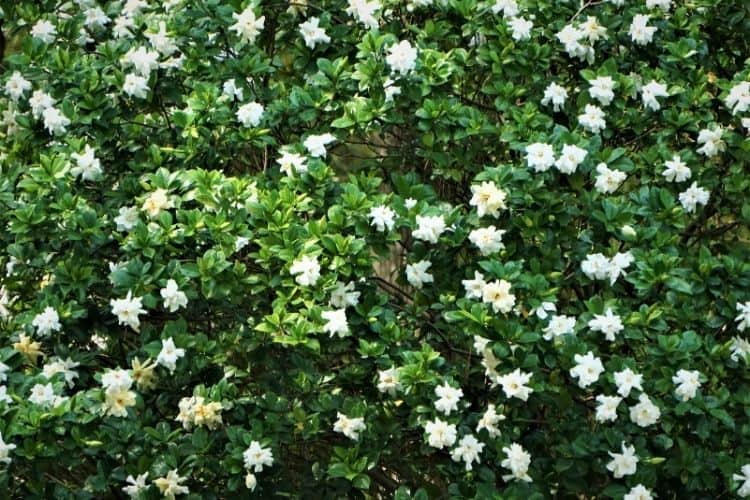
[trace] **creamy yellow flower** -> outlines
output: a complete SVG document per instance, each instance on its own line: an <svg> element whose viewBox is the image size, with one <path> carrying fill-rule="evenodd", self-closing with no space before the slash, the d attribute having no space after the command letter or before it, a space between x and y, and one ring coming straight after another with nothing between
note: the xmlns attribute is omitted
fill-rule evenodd
<svg viewBox="0 0 750 500"><path fill-rule="evenodd" d="M20 334L19 341L13 344L13 348L24 355L34 364L35 364L39 356L43 356L40 343L32 340L30 337L24 334Z"/></svg>
<svg viewBox="0 0 750 500"><path fill-rule="evenodd" d="M142 210L148 213L149 217L153 218L159 215L162 210L173 208L173 202L169 199L168 192L164 189L156 189L147 197L142 206Z"/></svg>
<svg viewBox="0 0 750 500"><path fill-rule="evenodd" d="M154 387L155 383L155 372L156 364L150 358L141 364L140 359L136 357L131 361L132 377L135 380L139 390L143 391Z"/></svg>

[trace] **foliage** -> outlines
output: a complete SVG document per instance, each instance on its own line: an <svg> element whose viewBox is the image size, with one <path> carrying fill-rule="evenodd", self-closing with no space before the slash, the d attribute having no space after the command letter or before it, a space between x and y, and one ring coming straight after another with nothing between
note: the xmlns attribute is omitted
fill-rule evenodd
<svg viewBox="0 0 750 500"><path fill-rule="evenodd" d="M232 494L324 498L700 498L750 494L750 343L750 269L747 225L750 220L750 83L750 5L742 0L494 1L460 0L138 1L4 1L4 33L18 48L5 56L0 193L4 272L0 301L0 490L15 498L224 498Z"/></svg>

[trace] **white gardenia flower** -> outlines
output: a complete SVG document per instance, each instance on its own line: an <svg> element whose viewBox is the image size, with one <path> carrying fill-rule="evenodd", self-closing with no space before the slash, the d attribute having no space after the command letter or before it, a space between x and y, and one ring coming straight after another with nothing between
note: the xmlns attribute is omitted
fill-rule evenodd
<svg viewBox="0 0 750 500"><path fill-rule="evenodd" d="M514 40L519 41L529 40L531 37L531 30L533 27L533 23L530 21L521 17L513 17L508 22L510 29L511 27L512 32L511 36Z"/></svg>
<svg viewBox="0 0 750 500"><path fill-rule="evenodd" d="M617 418L617 408L623 398L616 396L599 395L596 399L598 404L595 417L596 421L601 423L609 421L615 421Z"/></svg>
<svg viewBox="0 0 750 500"><path fill-rule="evenodd" d="M637 467L639 460L638 456L636 455L634 445L626 446L624 440L621 444L622 453L618 453L608 452L612 460L606 465L607 469L613 473L613 477L617 479L621 478L627 475L631 475L636 473Z"/></svg>
<svg viewBox="0 0 750 500"><path fill-rule="evenodd" d="M623 237L628 238L634 238L638 235L636 231L631 225L625 224L620 228L620 232Z"/></svg>
<svg viewBox="0 0 750 500"><path fill-rule="evenodd" d="M42 117L44 110L53 106L56 102L49 94L41 90L35 90L32 94L28 101L32 112L32 116L37 119Z"/></svg>
<svg viewBox="0 0 750 500"><path fill-rule="evenodd" d="M321 157L325 158L327 155L326 146L336 140L336 137L329 133L327 133L320 135L311 135L307 137L303 144L312 157Z"/></svg>
<svg viewBox="0 0 750 500"><path fill-rule="evenodd" d="M385 102L392 102L394 97L401 94L401 87L396 85L394 81L390 78L387 78L383 84L383 89L385 96Z"/></svg>
<svg viewBox="0 0 750 500"><path fill-rule="evenodd" d="M155 51L150 51L142 46L137 48L131 48L121 59L121 63L124 67L133 66L136 75L141 76L148 79L152 71L157 69L159 65L159 53Z"/></svg>
<svg viewBox="0 0 750 500"><path fill-rule="evenodd" d="M552 302L546 301L543 302L537 307L532 311L538 318L542 320L546 319L550 315L548 314L556 312L556 305Z"/></svg>
<svg viewBox="0 0 750 500"><path fill-rule="evenodd" d="M655 34L658 28L647 25L650 19L650 15L636 14L633 19L628 32L633 42L639 45L645 45L652 42L654 34Z"/></svg>
<svg viewBox="0 0 750 500"><path fill-rule="evenodd" d="M477 215L482 218L485 214L494 217L498 217L500 210L508 209L505 203L508 194L493 182L484 181L479 185L471 185L472 198L469 205L477 207Z"/></svg>
<svg viewBox="0 0 750 500"><path fill-rule="evenodd" d="M174 208L174 204L169 197L169 194L166 189L159 188L151 192L144 201L141 209L149 215L152 219L160 214L162 210L169 210L170 208Z"/></svg>
<svg viewBox="0 0 750 500"><path fill-rule="evenodd" d="M8 395L7 391L7 387L4 385L0 385L0 403L6 403L9 407L12 402L13 402L12 398Z"/></svg>
<svg viewBox="0 0 750 500"><path fill-rule="evenodd" d="M741 467L741 474L733 474L732 478L734 481L738 481L742 483L737 492L738 496L745 497L750 496L750 464L746 464ZM0 444L0 459L2 459L2 447ZM0 436L0 443L2 443L1 434ZM16 446L10 445L14 447Z"/></svg>
<svg viewBox="0 0 750 500"><path fill-rule="evenodd" d="M633 371L629 368L624 369L614 373L614 381L618 388L618 393L624 397L628 397L632 389L637 389L640 391L644 391L641 384L643 376Z"/></svg>
<svg viewBox="0 0 750 500"><path fill-rule="evenodd" d="M497 377L497 381L502 387L507 398L515 397L520 399L523 401L527 401L529 396L534 390L525 385L530 381L532 375L531 373L521 372L518 368L510 373Z"/></svg>
<svg viewBox="0 0 750 500"><path fill-rule="evenodd" d="M542 172L546 171L555 164L555 160L553 147L548 143L537 143L539 142L530 144L525 148L526 156L526 161L529 167L534 169L537 172Z"/></svg>
<svg viewBox="0 0 750 500"><path fill-rule="evenodd" d="M33 38L37 39L46 44L50 44L55 40L57 33L56 27L49 21L45 20L38 20L31 29L30 33Z"/></svg>
<svg viewBox="0 0 750 500"><path fill-rule="evenodd" d="M422 260L413 264L407 264L406 269L406 273L407 281L413 286L418 289L421 289L425 283L434 283L434 276L426 271L431 267L432 263L426 260Z"/></svg>
<svg viewBox="0 0 750 500"><path fill-rule="evenodd" d="M230 79L223 83L222 90L222 94L228 97L233 100L241 101L244 100L244 92L242 87L237 87L235 79Z"/></svg>
<svg viewBox="0 0 750 500"><path fill-rule="evenodd" d="M60 110L55 107L49 107L42 112L42 115L45 127L51 135L56 135L66 133L66 128L71 122Z"/></svg>
<svg viewBox="0 0 750 500"><path fill-rule="evenodd" d="M126 297L122 299L111 299L110 302L112 313L118 317L118 324L130 326L134 331L139 332L140 322L138 315L143 314L147 314L146 310L142 308L142 297L132 297L132 291L128 291Z"/></svg>
<svg viewBox="0 0 750 500"><path fill-rule="evenodd" d="M677 384L678 386L675 391L677 398L683 401L689 400L695 397L698 389L701 385L700 378L700 372L693 370L692 371L681 369L672 378L673 383Z"/></svg>
<svg viewBox="0 0 750 500"><path fill-rule="evenodd" d="M128 371L120 368L108 369L102 374L101 381L102 387L105 389L122 389L127 390L131 388L133 383L133 379Z"/></svg>
<svg viewBox="0 0 750 500"><path fill-rule="evenodd" d="M177 360L185 356L185 350L182 348L177 348L172 337L162 340L162 347L156 359L157 364L163 366L169 370L171 375L175 371Z"/></svg>
<svg viewBox="0 0 750 500"><path fill-rule="evenodd" d="M207 401L203 396L194 396L190 397L182 397L179 403L179 413L175 420L182 423L184 429L191 430L194 425L198 427L205 426L212 430L217 428L222 423L222 417L221 412L223 408L221 402Z"/></svg>
<svg viewBox="0 0 750 500"><path fill-rule="evenodd" d="M507 314L512 310L516 303L516 299L515 295L510 293L511 284L505 280L497 280L486 283L482 292L482 302L491 304L494 312L501 312Z"/></svg>
<svg viewBox="0 0 750 500"><path fill-rule="evenodd" d="M469 241L477 247L483 256L487 256L496 253L505 247L502 242L502 238L506 231L496 229L494 225L488 227L475 229L469 233Z"/></svg>
<svg viewBox="0 0 750 500"><path fill-rule="evenodd" d="M669 11L671 7L671 0L646 0L646 7L650 9L659 8L665 11Z"/></svg>
<svg viewBox="0 0 750 500"><path fill-rule="evenodd" d="M512 18L518 15L520 11L518 4L516 0L495 0L495 2L491 5L490 9L493 14L497 14L502 11L504 17L508 18Z"/></svg>
<svg viewBox="0 0 750 500"><path fill-rule="evenodd" d="M611 76L600 76L588 82L590 85L589 92L590 96L598 101L603 106L608 106L614 98L614 89L615 83Z"/></svg>
<svg viewBox="0 0 750 500"><path fill-rule="evenodd" d="M639 397L639 403L630 408L630 420L642 428L656 423L660 417L661 413L659 408L655 405L652 402L647 395L642 393Z"/></svg>
<svg viewBox="0 0 750 500"><path fill-rule="evenodd" d="M626 275L624 270L633 263L634 259L630 251L625 252L618 252L611 258L608 271L610 284L614 284L620 275Z"/></svg>
<svg viewBox="0 0 750 500"><path fill-rule="evenodd" d="M358 441L359 433L365 430L366 426L363 417L350 418L344 414L337 412L337 420L334 424L334 432L342 433L347 437L355 441Z"/></svg>
<svg viewBox="0 0 750 500"><path fill-rule="evenodd" d="M379 205L371 208L369 212L369 217L371 220L371 225L374 225L378 231L383 232L387 229L388 231L393 230L395 223L395 211L388 207L383 205Z"/></svg>
<svg viewBox="0 0 750 500"><path fill-rule="evenodd" d="M506 419L505 415L499 414L496 412L496 408L494 404L488 404L487 409L477 424L476 431L478 433L483 429L487 430L488 433L491 438L497 437L501 435L500 431L497 427L498 423Z"/></svg>
<svg viewBox="0 0 750 500"><path fill-rule="evenodd" d="M738 314L735 320L738 324L737 325L737 329L741 332L750 327L750 301L743 303L737 303L736 308Z"/></svg>
<svg viewBox="0 0 750 500"><path fill-rule="evenodd" d="M57 398L51 383L47 383L46 385L36 384L32 387L30 395L28 399L30 403L45 407L53 405Z"/></svg>
<svg viewBox="0 0 750 500"><path fill-rule="evenodd" d="M515 442L507 447L503 447L503 450L506 454L506 459L501 461L501 466L510 470L512 474L503 476L503 481L515 480L519 480L527 482L531 482L532 480L527 471L531 461L531 455L523 449L521 445Z"/></svg>
<svg viewBox="0 0 750 500"><path fill-rule="evenodd" d="M261 446L260 442L253 440L243 454L244 467L249 471L262 472L265 467L273 467L273 455L270 448Z"/></svg>
<svg viewBox="0 0 750 500"><path fill-rule="evenodd" d="M587 255L581 265L581 269L588 278L599 280L609 279L610 284L614 284L619 276L626 274L624 270L635 260L629 251L618 253L610 259L600 253L592 254Z"/></svg>
<svg viewBox="0 0 750 500"><path fill-rule="evenodd" d="M295 279L296 283L302 286L314 286L320 277L320 265L316 256L311 256L305 255L292 262L290 269L290 274L296 276Z"/></svg>
<svg viewBox="0 0 750 500"><path fill-rule="evenodd" d="M477 298L481 299L483 296L483 291L486 285L483 274L475 270L474 275L474 279L462 280L462 284L466 292L466 297L470 299L473 298Z"/></svg>
<svg viewBox="0 0 750 500"><path fill-rule="evenodd" d="M128 414L127 408L135 406L136 402L136 393L127 389L127 388L115 386L116 387L110 387L105 390L104 410L104 414L107 415L119 418L127 418Z"/></svg>
<svg viewBox="0 0 750 500"><path fill-rule="evenodd" d="M402 386L399 377L399 369L392 367L385 370L378 370L378 381L377 388L380 393L388 393L393 396L396 392L401 390Z"/></svg>
<svg viewBox="0 0 750 500"><path fill-rule="evenodd" d="M499 361L494 354L493 350L489 347L484 349L480 353L482 357L481 365L485 368L485 375L492 383L492 387L498 386L498 380L499 374L496 369L496 367L499 363ZM476 347L476 340L475 345Z"/></svg>
<svg viewBox="0 0 750 500"><path fill-rule="evenodd" d="M342 281L337 281L336 286L331 293L331 297L328 302L331 306L341 309L359 304L359 299L360 293L354 289L354 282L345 283Z"/></svg>
<svg viewBox="0 0 750 500"><path fill-rule="evenodd" d="M416 216L417 229L412 232L414 238L432 243L437 243L440 236L446 229L446 225L443 216Z"/></svg>
<svg viewBox="0 0 750 500"><path fill-rule="evenodd" d="M109 17L105 14L101 8L97 6L86 9L84 12L84 25L89 29L100 29L105 27L110 21Z"/></svg>
<svg viewBox="0 0 750 500"><path fill-rule="evenodd" d="M131 499L138 499L141 493L148 487L146 484L146 480L148 476L148 472L144 473L136 476L128 475L126 479L128 485L122 488L123 492L127 494Z"/></svg>
<svg viewBox="0 0 750 500"><path fill-rule="evenodd" d="M334 307L343 309L349 306L356 306L359 302L360 292L355 290L355 284L353 281L346 283L337 280L336 284L336 288L331 292L331 296L329 300L330 305Z"/></svg>
<svg viewBox="0 0 750 500"><path fill-rule="evenodd" d="M79 367L80 363L73 361L69 356L67 359L53 358L43 366L42 372L43 376L49 380L57 374L62 373L68 387L71 388L75 385L75 380L79 375L73 368Z"/></svg>
<svg viewBox="0 0 750 500"><path fill-rule="evenodd" d="M662 172L662 174L668 182L682 182L689 179L691 176L691 170L681 159L679 155L674 155L672 160L665 161L665 165L666 169Z"/></svg>
<svg viewBox="0 0 750 500"><path fill-rule="evenodd" d="M567 334L574 334L575 330L576 318L571 316L563 315L553 315L548 324L543 330L544 333L543 338L546 340L552 340Z"/></svg>
<svg viewBox="0 0 750 500"><path fill-rule="evenodd" d="M6 364L2 362L0 362L0 382L3 382L7 380L7 373L10 369L10 367Z"/></svg>
<svg viewBox="0 0 750 500"><path fill-rule="evenodd" d="M610 194L617 190L622 183L626 180L627 176L625 173L618 170L610 169L603 161L596 166L596 170L597 174L595 184L595 189L602 194Z"/></svg>
<svg viewBox="0 0 750 500"><path fill-rule="evenodd" d="M257 480L256 476L252 473L248 472L245 477L245 484L246 488L250 490L252 492L254 491L257 485Z"/></svg>
<svg viewBox="0 0 750 500"><path fill-rule="evenodd" d="M450 424L436 417L435 420L426 423L425 430L428 436L428 444L433 447L440 449L452 446L456 440L456 427L454 424Z"/></svg>
<svg viewBox="0 0 750 500"><path fill-rule="evenodd" d="M733 115L746 112L750 107L750 82L744 81L737 84L731 88L729 94L726 96L725 101L726 106L730 109Z"/></svg>
<svg viewBox="0 0 750 500"><path fill-rule="evenodd" d="M563 87L553 82L547 86L544 92L543 98L541 101L542 106L552 104L554 112L560 112L568 96L567 90Z"/></svg>
<svg viewBox="0 0 750 500"><path fill-rule="evenodd" d="M135 25L133 17L125 15L119 15L115 20L114 24L112 28L113 37L116 39L127 38L133 38L133 33L131 30L135 28Z"/></svg>
<svg viewBox="0 0 750 500"><path fill-rule="evenodd" d="M698 144L703 145L696 151L708 157L713 157L725 151L726 147L725 142L721 140L723 133L723 128L718 126L712 129L702 129L699 133L697 140Z"/></svg>
<svg viewBox="0 0 750 500"><path fill-rule="evenodd" d="M11 297L8 292L4 285L0 286L0 318L5 319L9 318L11 316L11 312L8 308L15 299L15 297ZM2 379L3 364L0 361L0 381L4 380Z"/></svg>
<svg viewBox="0 0 750 500"><path fill-rule="evenodd" d="M264 27L265 16L256 17L252 3L239 14L235 13L231 14L236 21L229 29L237 34L243 42L250 43L254 43L260 32Z"/></svg>
<svg viewBox="0 0 750 500"><path fill-rule="evenodd" d="M281 152L282 156L275 161L280 165L280 171L290 177L294 173L304 173L308 171L308 167L306 163L306 158L300 154L282 150Z"/></svg>
<svg viewBox="0 0 750 500"><path fill-rule="evenodd" d="M309 49L314 49L318 43L329 43L331 39L326 33L324 28L319 27L320 19L317 17L311 17L306 22L299 24L299 30L302 35L306 45Z"/></svg>
<svg viewBox="0 0 750 500"><path fill-rule="evenodd" d="M369 29L374 29L378 27L378 22L374 15L375 12L381 8L380 2L376 0L369 1L365 0L348 0L348 5L346 12Z"/></svg>
<svg viewBox="0 0 750 500"><path fill-rule="evenodd" d="M35 316L32 322L32 326L36 329L37 334L44 337L61 330L62 326L59 320L59 315L55 309L47 305L43 311Z"/></svg>
<svg viewBox="0 0 750 500"><path fill-rule="evenodd" d="M605 113L600 107L590 104L586 104L584 109L584 113L580 114L578 118L579 123L588 131L594 133L598 133L606 128Z"/></svg>
<svg viewBox="0 0 750 500"><path fill-rule="evenodd" d="M86 181L90 181L98 179L103 173L99 159L95 157L95 150L87 144L82 154L76 153L71 153L71 158L76 162L76 166L71 169L71 173L75 176L79 176Z"/></svg>
<svg viewBox="0 0 750 500"><path fill-rule="evenodd" d="M570 57L577 57L582 60L585 60L593 55L593 49L581 43L581 40L587 37L583 30L569 24L556 34L556 38L563 44L565 50Z"/></svg>
<svg viewBox="0 0 750 500"><path fill-rule="evenodd" d="M5 84L5 92L14 102L18 101L21 96L32 88L31 82L25 79L19 71L14 71Z"/></svg>
<svg viewBox="0 0 750 500"><path fill-rule="evenodd" d="M253 101L240 106L236 114L238 120L245 128L256 127L261 123L264 111L264 107L260 104Z"/></svg>
<svg viewBox="0 0 750 500"><path fill-rule="evenodd" d="M570 370L571 377L578 378L578 387L585 388L597 381L602 372L604 372L604 368L600 358L594 356L590 350L586 355L575 354L574 358L577 365Z"/></svg>
<svg viewBox="0 0 750 500"><path fill-rule="evenodd" d="M118 216L114 218L114 223L115 221L117 231L129 231L135 227L139 221L139 212L137 207L131 206L129 207L121 207L118 212Z"/></svg>
<svg viewBox="0 0 750 500"><path fill-rule="evenodd" d="M574 174L577 168L585 159L588 153L586 150L575 145L567 145L566 143L563 147L560 157L555 161L555 166L562 174Z"/></svg>
<svg viewBox="0 0 750 500"><path fill-rule="evenodd" d="M189 487L180 484L188 479L187 477L179 476L178 470L174 469L169 471L166 476L160 477L153 481L153 484L156 485L163 497L169 500L174 500L176 495L187 494L189 493Z"/></svg>
<svg viewBox="0 0 750 500"><path fill-rule="evenodd" d="M603 333L606 340L611 342L615 341L616 335L625 328L619 315L614 314L611 308L607 308L604 315L594 315L594 318L588 322L588 326L591 330Z"/></svg>
<svg viewBox="0 0 750 500"><path fill-rule="evenodd" d="M441 386L437 386L434 391L436 396L439 398L434 404L436 411L440 412L448 416L453 411L457 410L457 405L463 395L463 392L461 388L456 389L452 387L446 382Z"/></svg>
<svg viewBox="0 0 750 500"><path fill-rule="evenodd" d="M149 31L143 34L148 39L151 46L162 55L167 57L171 55L179 49L172 38L167 34L165 21L160 21L158 25L159 29L157 32L153 32Z"/></svg>
<svg viewBox="0 0 750 500"><path fill-rule="evenodd" d="M653 111L657 111L662 107L656 98L660 97L668 97L667 86L654 80L652 80L641 88L643 106Z"/></svg>
<svg viewBox="0 0 750 500"><path fill-rule="evenodd" d="M415 69L417 58L417 49L410 44L406 39L388 48L388 54L386 57L386 62L390 69L391 73L398 72L401 76Z"/></svg>
<svg viewBox="0 0 750 500"><path fill-rule="evenodd" d="M628 493L623 496L623 500L653 500L653 496L649 490L640 483L632 488Z"/></svg>
<svg viewBox="0 0 750 500"><path fill-rule="evenodd" d="M696 182L693 182L689 188L683 192L679 194L679 200L686 213L690 213L695 212L697 205L707 205L710 195L710 193L705 188L698 187Z"/></svg>
<svg viewBox="0 0 750 500"><path fill-rule="evenodd" d="M468 471L472 470L473 466L472 467L473 462L480 463L480 455L485 445L481 443L472 435L465 435L459 442L457 446L452 450L451 455L452 460L456 462L463 461L465 464L465 470Z"/></svg>
<svg viewBox="0 0 750 500"><path fill-rule="evenodd" d="M737 336L732 338L732 342L730 348L732 352L730 359L734 361L738 361L740 357L748 363L750 359L750 342L747 340Z"/></svg>
<svg viewBox="0 0 750 500"><path fill-rule="evenodd" d="M329 333L330 336L338 335L340 338L344 338L350 334L349 326L347 320L345 309L334 309L336 310L325 311L321 313L321 317L327 322L323 327L323 331Z"/></svg>
<svg viewBox="0 0 750 500"><path fill-rule="evenodd" d="M579 28L588 40L592 44L602 39L607 39L606 28L600 24L595 16L587 16L586 20L580 24Z"/></svg>
<svg viewBox="0 0 750 500"><path fill-rule="evenodd" d="M143 99L147 98L149 87L147 78L137 75L131 73L131 74L126 75L123 85L123 90L128 96Z"/></svg>
<svg viewBox="0 0 750 500"><path fill-rule="evenodd" d="M12 450L16 449L16 445L11 443L7 443L3 440L2 433L0 433L0 463L8 464L11 462L10 453Z"/></svg>
<svg viewBox="0 0 750 500"><path fill-rule="evenodd" d="M176 280L170 279L167 282L165 287L160 290L160 294L164 301L164 307L171 312L174 312L181 308L186 307L188 301L185 293L179 290Z"/></svg>
<svg viewBox="0 0 750 500"><path fill-rule="evenodd" d="M490 339L485 338L480 335L474 335L474 345L473 343L474 350L477 354L482 355L486 349L487 350L490 343Z"/></svg>

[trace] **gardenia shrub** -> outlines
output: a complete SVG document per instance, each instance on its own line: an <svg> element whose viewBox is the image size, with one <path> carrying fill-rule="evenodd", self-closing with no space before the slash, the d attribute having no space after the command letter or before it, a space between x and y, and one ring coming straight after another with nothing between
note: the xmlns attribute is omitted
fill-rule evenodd
<svg viewBox="0 0 750 500"><path fill-rule="evenodd" d="M302 498L694 499L750 496L750 174L750 4L743 0L333 0L257 1L237 0L3 1L3 31L7 44L2 73L0 363L0 490L4 498Z"/></svg>

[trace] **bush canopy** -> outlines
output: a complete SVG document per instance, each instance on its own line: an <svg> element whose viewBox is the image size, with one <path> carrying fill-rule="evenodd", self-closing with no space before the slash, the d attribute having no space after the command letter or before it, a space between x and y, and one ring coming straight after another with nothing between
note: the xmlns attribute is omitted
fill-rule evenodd
<svg viewBox="0 0 750 500"><path fill-rule="evenodd" d="M0 102L0 496L14 498L258 498L700 499L750 496L750 3L744 0L122 0L0 1L5 45Z"/></svg>

